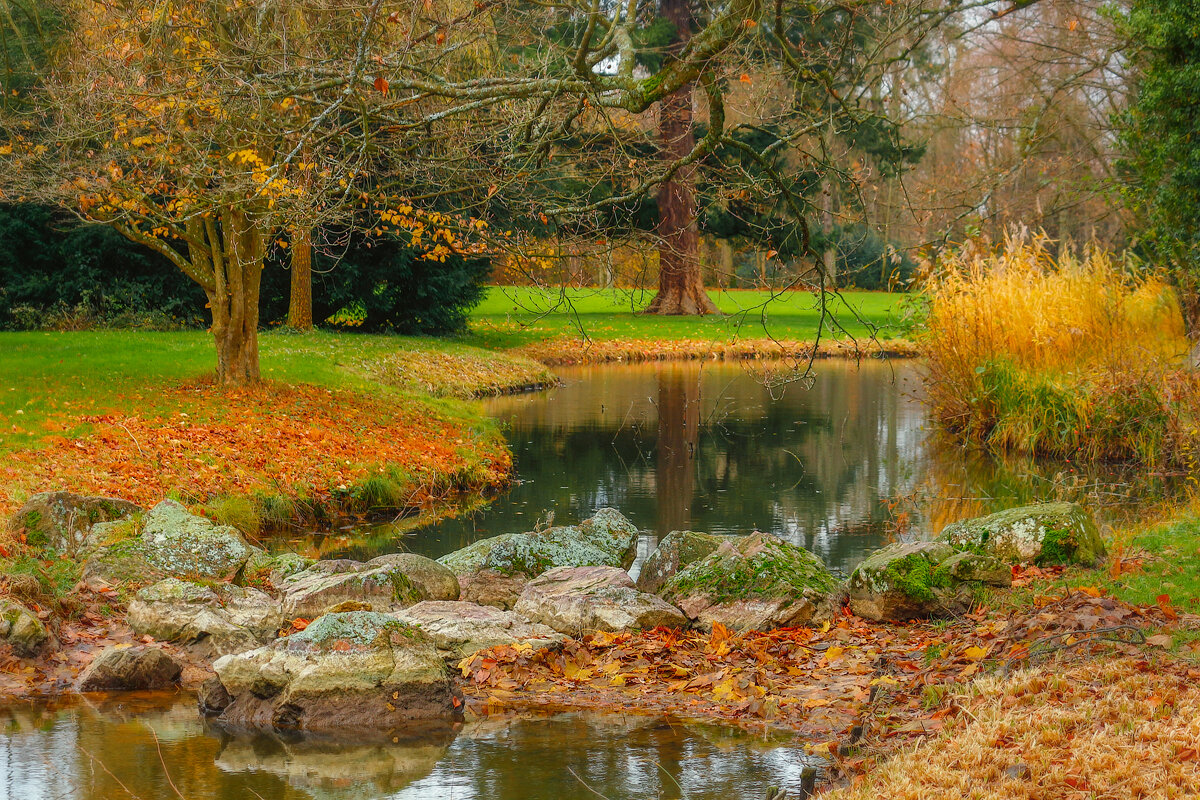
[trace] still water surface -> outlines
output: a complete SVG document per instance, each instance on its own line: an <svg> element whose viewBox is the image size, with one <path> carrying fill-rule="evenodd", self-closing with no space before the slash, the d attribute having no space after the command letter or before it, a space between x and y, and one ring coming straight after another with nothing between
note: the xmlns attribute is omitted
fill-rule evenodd
<svg viewBox="0 0 1200 800"><path fill-rule="evenodd" d="M200 720L192 698L148 693L95 702L25 705L0 710L0 800L120 800L124 798L210 800L562 800L595 796L584 784L614 800L760 800L769 786L782 786L796 795L807 760L800 743L660 718L612 715L567 714L541 719L484 720L448 734L412 742L355 742L232 735Z"/></svg>

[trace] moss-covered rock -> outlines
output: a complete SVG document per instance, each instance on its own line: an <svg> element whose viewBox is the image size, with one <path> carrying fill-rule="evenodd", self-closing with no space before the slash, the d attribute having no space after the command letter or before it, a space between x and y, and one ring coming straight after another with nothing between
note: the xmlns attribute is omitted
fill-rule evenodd
<svg viewBox="0 0 1200 800"><path fill-rule="evenodd" d="M364 611L323 615L304 630L256 650L219 659L214 664L215 672L233 701L221 712L221 721L247 727L299 729L321 731L363 728L392 730L418 719L451 720L460 715L444 661L430 638L419 629L386 614Z"/></svg>
<svg viewBox="0 0 1200 800"><path fill-rule="evenodd" d="M662 588L660 596L684 611L701 629L710 629L715 621L737 631L807 624L830 613L830 599L839 589L838 582L819 558L806 550L769 534L757 533L735 538L720 545L715 551L676 574Z"/></svg>
<svg viewBox="0 0 1200 800"><path fill-rule="evenodd" d="M657 547L641 566L636 585L641 591L656 593L676 574L682 569L708 556L724 543L736 537L689 531L672 531L658 543Z"/></svg>
<svg viewBox="0 0 1200 800"><path fill-rule="evenodd" d="M283 593L283 612L290 618L298 617L311 618L319 616L340 605L350 602L366 604L374 611L380 612L400 609L424 600L456 600L459 596L458 580L449 569L430 559L413 554L394 554L363 562L348 560L329 560L317 562L308 568L283 578L277 586Z"/></svg>
<svg viewBox="0 0 1200 800"><path fill-rule="evenodd" d="M517 534L506 534L479 541L437 560L457 575L462 589L461 599L475 603L511 609L528 581L551 569L562 567L607 566L625 569L632 564L636 551L638 530L615 509L603 509L577 526L563 526Z"/></svg>
<svg viewBox="0 0 1200 800"><path fill-rule="evenodd" d="M445 658L452 664L480 650L502 645L526 642L536 649L561 643L565 637L547 626L535 623L513 612L462 601L424 601L394 614L396 618L421 628L433 641Z"/></svg>
<svg viewBox="0 0 1200 800"><path fill-rule="evenodd" d="M150 584L167 577L168 573L150 562L145 544L141 538L121 540L113 544L97 548L89 551L84 564L82 580L94 587L133 588Z"/></svg>
<svg viewBox="0 0 1200 800"><path fill-rule="evenodd" d="M146 557L153 566L172 576L209 578L231 580L238 574L254 551L234 527L217 525L208 519L191 514L180 504L172 500L164 500L144 515L142 536Z"/></svg>
<svg viewBox="0 0 1200 800"><path fill-rule="evenodd" d="M292 552L271 553L261 550L255 550L247 561L239 578L239 583L246 586L257 586L276 587L285 579L312 566L314 560Z"/></svg>
<svg viewBox="0 0 1200 800"><path fill-rule="evenodd" d="M985 586L1008 586L1011 582L1011 570L1007 565L988 555L957 551L945 542L923 541L890 545L876 552L859 564L851 575L848 585L850 607L858 615L868 619L897 621L958 613L967 610Z"/></svg>
<svg viewBox="0 0 1200 800"><path fill-rule="evenodd" d="M1076 503L1056 502L1012 508L987 516L960 521L947 526L939 537L957 550L985 553L1008 563L1061 564L1096 565L1106 554L1094 517Z"/></svg>
<svg viewBox="0 0 1200 800"><path fill-rule="evenodd" d="M49 632L34 612L23 605L11 599L0 599L0 638L11 646L13 653L22 657L31 657L37 654L51 638Z"/></svg>
<svg viewBox="0 0 1200 800"><path fill-rule="evenodd" d="M86 496L68 492L47 492L34 495L19 509L10 522L10 528L17 532L23 532L30 545L60 552L73 553L85 544L92 529L96 524L125 520L142 511L139 506L121 499L96 496Z"/></svg>

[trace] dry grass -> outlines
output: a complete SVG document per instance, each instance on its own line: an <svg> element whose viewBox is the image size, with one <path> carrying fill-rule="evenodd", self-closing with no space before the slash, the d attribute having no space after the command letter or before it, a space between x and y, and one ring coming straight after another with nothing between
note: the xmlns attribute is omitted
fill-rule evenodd
<svg viewBox="0 0 1200 800"><path fill-rule="evenodd" d="M974 800L1018 800L1174 798L1200 797L1200 687L1195 685L1200 673L1177 664L1148 662L1132 657L1094 661L1066 669L1050 667L1018 673L1007 681L992 678L976 681L969 696L959 700L970 711L966 721L942 736L896 756L849 787L823 794L823 800L926 800L970 798ZM1029 769L1028 779L1015 778L1022 764Z"/></svg>
<svg viewBox="0 0 1200 800"><path fill-rule="evenodd" d="M693 339L626 339L586 340L578 338L565 338L524 346L521 352L549 366L684 360L763 360L772 359L805 361L812 357L819 358L913 357L918 354L915 344L899 339L878 342L865 339L859 342L827 340L818 344L814 357L812 343L791 340L747 339L724 341Z"/></svg>
<svg viewBox="0 0 1200 800"><path fill-rule="evenodd" d="M462 353L447 346L437 349L398 349L363 361L364 370L383 383L440 397L476 398L554 385L559 381L546 367L529 357L518 354L494 352L484 354L473 348Z"/></svg>
<svg viewBox="0 0 1200 800"><path fill-rule="evenodd" d="M945 253L929 266L923 289L929 303L927 330L920 344L928 361L930 398L940 425L955 436L1003 451L1102 459L1179 460L1179 449L1196 438L1196 377L1180 369L1189 348L1176 295L1158 275L1132 272L1105 252L1091 248L1081 256L1067 251L1054 256L1049 239L1014 234L998 249L974 241L958 251Z"/></svg>

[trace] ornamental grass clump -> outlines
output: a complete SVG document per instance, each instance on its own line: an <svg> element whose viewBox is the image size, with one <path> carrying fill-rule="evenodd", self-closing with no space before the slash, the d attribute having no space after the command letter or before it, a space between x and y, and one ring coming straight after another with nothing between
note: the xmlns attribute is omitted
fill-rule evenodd
<svg viewBox="0 0 1200 800"><path fill-rule="evenodd" d="M1016 232L997 248L976 240L926 263L922 289L928 301L927 327L920 344L928 365L928 392L936 421L953 438L1004 452L1100 460L1137 460L1152 464L1188 461L1200 434L1197 429L1199 382L1187 365L1189 347L1176 294L1159 274L1139 269L1094 246L1080 253L1061 247L1056 254L1048 237Z"/></svg>

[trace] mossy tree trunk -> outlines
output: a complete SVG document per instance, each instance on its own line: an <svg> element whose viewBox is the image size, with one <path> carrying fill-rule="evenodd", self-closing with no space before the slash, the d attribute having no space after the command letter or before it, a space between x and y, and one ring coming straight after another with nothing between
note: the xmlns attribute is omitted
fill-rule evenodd
<svg viewBox="0 0 1200 800"><path fill-rule="evenodd" d="M311 233L307 228L296 231L291 243L291 273L288 324L293 329L307 331L313 329L312 290L312 248Z"/></svg>

